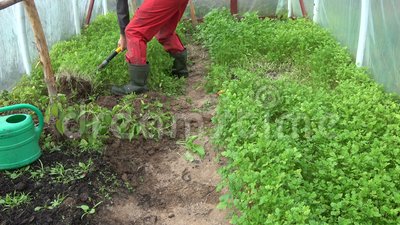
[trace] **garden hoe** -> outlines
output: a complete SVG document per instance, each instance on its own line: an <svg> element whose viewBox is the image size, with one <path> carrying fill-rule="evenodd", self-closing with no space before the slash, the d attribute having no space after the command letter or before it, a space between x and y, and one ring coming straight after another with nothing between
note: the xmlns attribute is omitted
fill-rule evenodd
<svg viewBox="0 0 400 225"><path fill-rule="evenodd" d="M98 67L97 69L98 71L103 69L108 65L111 60L121 52L122 52L122 48L120 47L119 47L114 51L113 52L113 53L108 56Z"/></svg>

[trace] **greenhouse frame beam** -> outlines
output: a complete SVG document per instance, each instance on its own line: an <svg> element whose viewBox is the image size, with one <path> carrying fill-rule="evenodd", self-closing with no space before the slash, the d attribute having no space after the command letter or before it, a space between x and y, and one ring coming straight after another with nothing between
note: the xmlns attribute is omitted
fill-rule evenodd
<svg viewBox="0 0 400 225"><path fill-rule="evenodd" d="M80 35L81 33L81 25L79 16L78 7L78 3L77 1L79 0L72 0L73 15L74 21L75 31L76 35Z"/></svg>
<svg viewBox="0 0 400 225"><path fill-rule="evenodd" d="M292 3L293 5L292 0L288 0L288 18L292 18L293 16L293 9L292 5Z"/></svg>
<svg viewBox="0 0 400 225"><path fill-rule="evenodd" d="M85 23L87 27L90 23L90 22L92 15L94 5L95 1L96 0L90 0L88 8L88 10L85 22Z"/></svg>
<svg viewBox="0 0 400 225"><path fill-rule="evenodd" d="M189 0L190 12L191 19L193 26L196 26L198 24L198 20L196 14L195 5L192 0Z"/></svg>
<svg viewBox="0 0 400 225"><path fill-rule="evenodd" d="M108 5L107 0L103 0L102 3L103 10L103 14L106 15L108 12Z"/></svg>
<svg viewBox="0 0 400 225"><path fill-rule="evenodd" d="M4 9L13 5L19 2L24 1L22 0L4 0L0 1L0 10Z"/></svg>
<svg viewBox="0 0 400 225"><path fill-rule="evenodd" d="M231 14L235 15L238 14L238 0L230 0L230 6Z"/></svg>
<svg viewBox="0 0 400 225"><path fill-rule="evenodd" d="M302 15L305 19L308 15L304 2L304 0L299 0L300 8L301 6Z"/></svg>
<svg viewBox="0 0 400 225"><path fill-rule="evenodd" d="M371 1L369 0L362 0L360 26L358 43L356 59L356 65L360 68L363 64L366 46L366 42L368 33L368 22L370 17L370 13Z"/></svg>
<svg viewBox="0 0 400 225"><path fill-rule="evenodd" d="M320 22L319 21L318 19L319 17L319 12L320 4L320 0L314 0L313 18L313 22L316 23Z"/></svg>
<svg viewBox="0 0 400 225"><path fill-rule="evenodd" d="M25 19L25 12L22 3L15 5L16 9L16 14L17 26L18 32L22 35L18 35L18 39L19 49L22 59L22 61L26 74L30 75L32 70L29 51L28 47L28 43L26 30Z"/></svg>

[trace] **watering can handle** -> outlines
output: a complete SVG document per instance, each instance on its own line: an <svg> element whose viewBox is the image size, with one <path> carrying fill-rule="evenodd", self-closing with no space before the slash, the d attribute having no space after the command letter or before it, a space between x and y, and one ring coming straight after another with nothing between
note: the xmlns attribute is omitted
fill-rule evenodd
<svg viewBox="0 0 400 225"><path fill-rule="evenodd" d="M36 107L32 105L28 104L15 104L17 105L12 105L0 108L0 113L3 112L14 110L25 109L29 109L33 111L37 114L39 120L39 124L35 129L35 131L38 136L38 138L43 130L44 124L44 118L42 112Z"/></svg>

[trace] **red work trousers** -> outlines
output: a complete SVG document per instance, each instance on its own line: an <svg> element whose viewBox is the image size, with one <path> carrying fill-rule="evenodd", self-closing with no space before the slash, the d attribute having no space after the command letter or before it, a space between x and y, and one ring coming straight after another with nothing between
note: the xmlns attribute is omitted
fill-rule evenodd
<svg viewBox="0 0 400 225"><path fill-rule="evenodd" d="M128 51L126 57L127 62L137 65L141 65L146 64L147 43L155 36L159 42L163 45L166 51L172 53L176 53L184 51L184 47L181 41L175 31L178 24L187 6L188 0L145 0L144 2L136 12L133 18L125 29L125 33L127 41L127 47Z"/></svg>

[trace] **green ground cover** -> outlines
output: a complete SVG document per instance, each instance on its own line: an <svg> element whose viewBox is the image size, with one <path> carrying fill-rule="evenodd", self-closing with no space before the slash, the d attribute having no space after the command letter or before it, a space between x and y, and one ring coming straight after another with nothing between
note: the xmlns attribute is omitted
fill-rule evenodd
<svg viewBox="0 0 400 225"><path fill-rule="evenodd" d="M209 91L222 91L215 119L215 142L229 162L222 169L223 182L221 187L229 187L230 192L222 198L221 207L230 207L234 212L231 220L233 224L398 224L400 208L400 156L400 109L398 97L388 94L368 76L365 70L356 67L346 49L342 48L327 31L307 20L259 20L257 14L247 14L240 22L224 10L211 12L200 27L197 37L209 50L213 62L208 79Z"/></svg>

